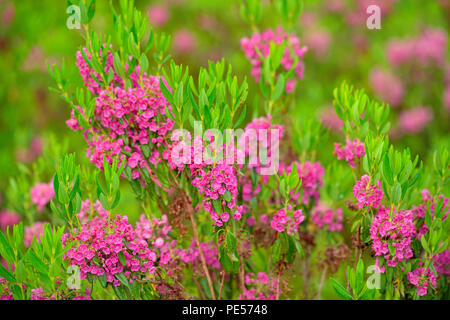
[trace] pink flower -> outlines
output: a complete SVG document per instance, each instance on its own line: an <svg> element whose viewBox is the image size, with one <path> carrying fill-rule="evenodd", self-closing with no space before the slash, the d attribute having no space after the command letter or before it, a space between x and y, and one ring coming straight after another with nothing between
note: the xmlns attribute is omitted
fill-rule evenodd
<svg viewBox="0 0 450 320"><path fill-rule="evenodd" d="M48 183L36 183L32 189L30 190L31 198L32 202L37 206L38 211L42 211L46 204L48 204L50 201L55 195L52 182Z"/></svg>
<svg viewBox="0 0 450 320"><path fill-rule="evenodd" d="M329 208L324 205L318 204L312 211L312 222L321 228L325 228L329 231L334 232L340 232L342 229L343 216L343 212L341 208L334 210Z"/></svg>
<svg viewBox="0 0 450 320"><path fill-rule="evenodd" d="M378 68L374 68L371 72L369 77L371 86L375 93L383 100L387 102L390 106L395 107L399 106L402 102L404 94L404 88L401 80L389 71L384 71Z"/></svg>
<svg viewBox="0 0 450 320"><path fill-rule="evenodd" d="M337 157L338 161L343 159L348 162L351 168L355 169L356 167L355 163L355 159L359 159L365 155L364 143L359 141L358 139L350 140L348 138L346 144L343 148L339 143L335 143L335 149L333 154Z"/></svg>
<svg viewBox="0 0 450 320"><path fill-rule="evenodd" d="M20 221L20 216L16 213L10 211L4 210L5 211L0 211L0 229L5 230L7 226L12 226L19 223Z"/></svg>
<svg viewBox="0 0 450 320"><path fill-rule="evenodd" d="M413 213L410 211L401 211L397 212L383 206L379 206L376 216L372 219L372 225L370 229L370 237L372 240L372 249L377 257L384 257L387 261L388 266L395 267L400 262L405 261L413 257L413 253L411 247L411 240L416 234L415 226L413 220ZM389 249L390 244L394 249L394 253L392 254Z"/></svg>
<svg viewBox="0 0 450 320"><path fill-rule="evenodd" d="M330 108L326 108L321 114L320 117L323 124L327 127L334 131L340 131L343 127L343 122L338 116L336 113L335 109L332 107L328 107Z"/></svg>
<svg viewBox="0 0 450 320"><path fill-rule="evenodd" d="M433 272L432 270L423 268L418 268L409 273L408 271L407 277L410 283L417 287L417 293L419 296L423 296L427 294L428 290L428 285L431 284L435 289L436 287L436 277Z"/></svg>
<svg viewBox="0 0 450 320"><path fill-rule="evenodd" d="M170 15L169 11L166 6L159 4L154 4L150 6L147 10L149 14L149 22L154 25L158 27L161 27L165 25L169 19Z"/></svg>
<svg viewBox="0 0 450 320"><path fill-rule="evenodd" d="M380 180L375 184L371 184L371 178L367 175L363 175L360 180L357 181L353 189L353 193L357 201L356 205L361 211L364 207L373 208L377 208L382 200L384 195L382 190Z"/></svg>
<svg viewBox="0 0 450 320"><path fill-rule="evenodd" d="M304 70L304 62L301 60L307 51L307 47L301 47L299 39L293 34L291 35L283 31L282 27L278 27L275 31L270 29L267 30L261 33L255 33L249 38L241 38L241 47L247 57L250 61L253 67L251 73L259 83L263 62L258 53L259 51L265 59L270 54L270 45L273 41L276 45L281 45L283 41L286 41L287 45L284 51L284 54L281 61L281 66L285 71L290 70L293 66L294 59L298 59L298 63L295 67L295 77L286 80L290 84L286 86L286 92L291 92L295 84L295 78L301 79L303 78Z"/></svg>
<svg viewBox="0 0 450 320"><path fill-rule="evenodd" d="M271 223L271 227L278 232L287 232L288 234L297 233L299 225L304 221L305 217L302 213L302 210L300 209L293 211L291 205L288 205L287 210L283 208L277 211L273 217Z"/></svg>
<svg viewBox="0 0 450 320"><path fill-rule="evenodd" d="M175 32L173 40L175 50L176 50L178 54L185 54L190 53L195 50L197 43L196 45L196 40L192 32L186 29L182 29Z"/></svg>
<svg viewBox="0 0 450 320"><path fill-rule="evenodd" d="M37 241L39 244L40 242L40 238L43 234L45 224L47 224L47 222L41 222L37 221L33 225L26 227L25 228L24 243L26 247L30 246L34 238L35 236Z"/></svg>
<svg viewBox="0 0 450 320"><path fill-rule="evenodd" d="M409 133L416 133L421 132L426 125L431 121L432 121L433 117L432 109L428 107L423 107L419 106L412 109L402 111L399 116L399 125L402 130Z"/></svg>

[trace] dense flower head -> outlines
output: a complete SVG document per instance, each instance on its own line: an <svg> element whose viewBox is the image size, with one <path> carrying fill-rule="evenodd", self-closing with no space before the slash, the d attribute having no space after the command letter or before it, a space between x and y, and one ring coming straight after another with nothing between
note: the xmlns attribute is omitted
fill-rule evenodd
<svg viewBox="0 0 450 320"><path fill-rule="evenodd" d="M197 41L194 35L190 30L186 29L181 29L177 31L176 31L174 35L173 42L175 51L179 54L186 54L190 53L194 51L197 45Z"/></svg>
<svg viewBox="0 0 450 320"><path fill-rule="evenodd" d="M49 224L47 222L43 222L39 221L34 223L30 226L25 227L24 242L25 246L29 247L33 240L35 236L38 243L40 242L40 238L43 234L45 224Z"/></svg>
<svg viewBox="0 0 450 320"><path fill-rule="evenodd" d="M55 195L54 191L53 184L52 182L48 183L36 183L32 188L30 191L31 200L37 207L38 211L42 211L44 208L51 200Z"/></svg>
<svg viewBox="0 0 450 320"><path fill-rule="evenodd" d="M405 110L400 113L399 118L399 125L402 130L408 133L418 133L422 131L427 124L433 120L433 113L430 107L419 106L412 109Z"/></svg>
<svg viewBox="0 0 450 320"><path fill-rule="evenodd" d="M335 149L333 154L337 157L338 161L343 159L348 162L351 168L355 169L356 167L355 163L355 159L359 159L365 155L365 150L364 143L356 139L353 140L347 139L345 146L341 146L339 143L335 143Z"/></svg>
<svg viewBox="0 0 450 320"><path fill-rule="evenodd" d="M130 79L134 87L126 89L123 86L123 79L117 78L108 88L102 88L92 78L96 73L80 60L79 67L86 85L97 95L94 113L94 124L92 130L84 130L84 137L89 146L87 155L91 162L96 164L98 168L102 169L104 156L111 165L113 156L118 156L121 161L126 161L132 172L132 178L137 179L141 177L140 169L150 171L148 163L155 164L161 161L160 148L165 145L165 137L172 130L174 122L166 116L166 109L170 112L171 106L161 93L159 82L160 77L143 74L139 74L139 66L130 75ZM82 129L72 112L72 117L66 124L74 130ZM110 56L108 51L107 69L112 66L113 62L108 60ZM149 149L148 155L144 156L144 148Z"/></svg>
<svg viewBox="0 0 450 320"><path fill-rule="evenodd" d="M245 129L238 142L239 147L243 149L244 156L248 157L248 169L255 168L259 174L262 168L270 168L272 164L271 162L274 150L278 150L283 134L283 125L272 124L272 118L269 113L266 117L262 117L254 119L246 125ZM266 150L267 156L264 163L260 162L262 158L261 151Z"/></svg>
<svg viewBox="0 0 450 320"><path fill-rule="evenodd" d="M164 26L168 21L170 17L170 13L168 9L165 5L157 4L153 4L149 6L147 10L149 15L149 22L154 25L160 27Z"/></svg>
<svg viewBox="0 0 450 320"><path fill-rule="evenodd" d="M153 217L150 221L143 213L136 225L135 231L136 233L136 239L146 241L153 249L159 258L158 263L161 267L166 268L166 270L170 276L172 271L170 267L174 261L175 254L174 249L177 243L177 241L168 235L172 230L172 226L169 224L167 215L163 215L160 219Z"/></svg>
<svg viewBox="0 0 450 320"><path fill-rule="evenodd" d="M222 145L216 146L214 142L214 136L207 140L197 135L191 144L172 136L173 142L163 154L163 158L168 160L170 168L180 171L187 169L191 179L191 184L198 189L199 193L203 195L203 207L210 213L211 217L217 226L221 226L225 223L232 217L236 220L240 220L243 210L242 206L237 205L238 188L237 169L233 166L239 151L231 146ZM228 157L232 158L229 165ZM190 140L190 133L187 138Z"/></svg>
<svg viewBox="0 0 450 320"><path fill-rule="evenodd" d="M100 82L102 82L101 75L94 71L84 59L81 50L79 50L76 55L76 64L79 69L82 78L85 85L92 93L97 94L102 90ZM108 74L109 70L113 69L114 73L113 83L123 86L123 81L116 73L113 68L113 63L114 59L112 52L108 50L106 54L106 61L104 71ZM83 52L89 61L93 59L87 48L82 48ZM102 55L102 50L101 48L99 55Z"/></svg>
<svg viewBox="0 0 450 320"><path fill-rule="evenodd" d="M271 223L271 227L278 232L287 232L288 234L297 233L299 225L304 221L305 217L303 214L301 209L294 210L290 204L285 208L279 209L272 218Z"/></svg>
<svg viewBox="0 0 450 320"><path fill-rule="evenodd" d="M377 208L381 202L383 198L384 194L382 190L380 181L377 181L376 184L371 181L371 177L367 175L363 175L360 180L357 181L353 189L353 193L357 201L356 205L360 210L366 207L369 208Z"/></svg>
<svg viewBox="0 0 450 320"><path fill-rule="evenodd" d="M390 43L387 48L387 56L390 64L396 67L404 65L413 65L415 64L424 67L431 65L441 66L445 61L447 42L447 35L444 30L436 29L426 29L418 36L419 37L401 40L395 40Z"/></svg>
<svg viewBox="0 0 450 320"><path fill-rule="evenodd" d="M395 267L398 263L410 259L413 255L411 247L411 238L415 236L416 234L415 226L413 220L413 213L410 211L398 211L392 210L388 207L380 206L375 217L373 218L372 225L370 229L370 237L373 241L372 245L372 249L377 257L383 256L387 261L388 266ZM390 253L389 246L392 246L394 254Z"/></svg>
<svg viewBox="0 0 450 320"><path fill-rule="evenodd" d="M298 79L302 79L304 74L304 64L302 59L308 48L304 46L300 46L300 40L293 34L289 34L283 31L282 27L278 27L275 31L270 29L267 30L261 33L255 33L249 38L241 38L241 47L247 57L250 61L253 68L251 72L252 76L259 82L261 75L263 62L259 54L260 53L265 58L270 54L270 45L273 41L276 45L281 45L283 41L286 41L286 46L284 50L284 54L281 61L281 65L286 71L292 69L295 59L299 59L295 68L295 74ZM293 78L287 81L286 88L286 92L291 92L297 81Z"/></svg>
<svg viewBox="0 0 450 320"><path fill-rule="evenodd" d="M246 287L244 291L244 296L240 295L240 299L249 300L275 300L281 294L281 290L279 285L279 279L275 277L275 278L270 279L268 275L264 272L260 272L256 274L250 273L246 274L244 280Z"/></svg>
<svg viewBox="0 0 450 320"><path fill-rule="evenodd" d="M433 257L433 265L435 269L439 275L450 275L450 251L449 249L445 249L444 251L438 254Z"/></svg>
<svg viewBox="0 0 450 320"><path fill-rule="evenodd" d="M390 106L394 107L398 107L402 102L404 95L404 88L403 84L400 79L390 72L376 68L371 71L370 76L370 83L373 90L381 99L387 102Z"/></svg>
<svg viewBox="0 0 450 320"><path fill-rule="evenodd" d="M186 249L177 249L177 255L182 262L192 265L193 269L195 273L200 275L205 274L201 266L200 252L198 247L194 239L191 239L191 245ZM218 253L217 247L214 242L201 242L200 246L204 255L206 265L213 269L218 270L222 270L222 267L218 259L219 258Z"/></svg>
<svg viewBox="0 0 450 320"><path fill-rule="evenodd" d="M4 230L5 229L9 226L11 227L12 226L19 223L21 219L20 220L20 216L16 213L11 211L5 210L1 211L0 212L0 229Z"/></svg>
<svg viewBox="0 0 450 320"><path fill-rule="evenodd" d="M326 229L326 230L334 232L338 232L342 230L343 215L343 211L340 207L334 210L322 204L318 204L312 211L312 219L311 217L312 222L320 228Z"/></svg>
<svg viewBox="0 0 450 320"><path fill-rule="evenodd" d="M242 207L237 205L238 188L237 173L234 166L223 164L217 164L217 165L208 170L202 169L195 169L191 171L192 177L192 185L198 188L199 192L204 195L203 206L209 213L217 226L221 226L229 220L231 214L235 220L240 220L242 212Z"/></svg>
<svg viewBox="0 0 450 320"><path fill-rule="evenodd" d="M423 296L427 294L430 283L432 287L436 288L436 277L431 269L426 269L422 267L414 270L410 272L408 272L407 277L410 283L416 287L417 287L417 293L419 296Z"/></svg>
<svg viewBox="0 0 450 320"><path fill-rule="evenodd" d="M286 174L289 174L292 170L294 163L296 164L299 177L301 181L301 187L298 193L293 194L293 191L291 191L291 196L293 201L298 201L302 192L301 204L308 204L313 200L317 203L320 199L320 194L319 189L323 184L323 178L325 171L320 162L314 162L306 161L302 163L296 162L291 163L288 167L284 167ZM281 163L279 167L283 167ZM280 170L280 174L284 171Z"/></svg>
<svg viewBox="0 0 450 320"><path fill-rule="evenodd" d="M136 238L136 233L132 226L130 225L126 216L117 215L114 219L108 216L97 216L83 223L75 235L70 234L65 234L62 240L64 244L70 242L74 245L67 252L64 258L69 260L72 265L76 265L80 267L80 279L85 279L89 273L96 276L105 276L107 282L111 283L115 286L120 286L121 284L116 275L122 274L131 282L138 278L141 274L154 272L154 263L157 259L156 253L149 247L147 241Z"/></svg>

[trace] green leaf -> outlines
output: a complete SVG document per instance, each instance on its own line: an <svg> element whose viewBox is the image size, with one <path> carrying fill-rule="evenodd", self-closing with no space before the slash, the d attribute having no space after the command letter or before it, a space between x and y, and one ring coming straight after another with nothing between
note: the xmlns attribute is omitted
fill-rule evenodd
<svg viewBox="0 0 450 320"><path fill-rule="evenodd" d="M11 283L15 283L17 282L13 274L0 264L0 276L4 278Z"/></svg>
<svg viewBox="0 0 450 320"><path fill-rule="evenodd" d="M334 279L332 278L329 280L331 280L333 287L335 291L342 301L343 300L351 300L353 299L349 292L338 282Z"/></svg>

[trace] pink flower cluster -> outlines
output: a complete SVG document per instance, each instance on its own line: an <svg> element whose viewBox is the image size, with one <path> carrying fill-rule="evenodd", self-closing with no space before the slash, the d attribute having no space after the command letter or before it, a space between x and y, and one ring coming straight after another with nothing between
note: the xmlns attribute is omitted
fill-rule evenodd
<svg viewBox="0 0 450 320"><path fill-rule="evenodd" d="M125 160L132 171L132 178L137 179L141 177L140 169L150 171L149 163L156 165L160 160L161 155L159 148L165 145L165 137L173 127L173 121L166 116L166 109L170 111L171 107L162 94L159 85L159 78L145 74L139 75L139 67L129 75L133 86L127 90L123 88L123 79L117 78L109 87L102 89L92 78L96 73L81 61L78 64L86 85L97 95L94 113L94 125L92 130L85 130L84 135L89 147L87 154L91 162L95 163L98 168L102 168L104 155L111 165L113 156L118 156L121 160ZM67 124L74 130L82 129L73 115ZM108 51L107 67L108 71L114 62L108 60L110 56ZM143 147L150 149L148 158L144 156ZM94 81L95 85L90 82Z"/></svg>
<svg viewBox="0 0 450 320"><path fill-rule="evenodd" d="M107 216L97 216L84 223L75 235L70 234L65 234L62 240L64 244L71 242L74 244L67 252L64 259L68 259L72 265L76 265L80 267L80 275L81 279L85 279L89 273L95 276L105 276L108 283L112 283L115 286L120 286L121 283L116 276L122 273L131 283L143 273L153 273L155 268L154 263L157 259L156 253L148 247L148 243L144 240L138 239L132 226L129 224L126 216L122 217L118 214L114 219Z"/></svg>
<svg viewBox="0 0 450 320"><path fill-rule="evenodd" d="M174 35L173 42L175 51L179 54L186 54L190 53L194 51L197 45L197 43L196 39L194 35L190 30L186 29L181 29L177 31L176 31Z"/></svg>
<svg viewBox="0 0 450 320"><path fill-rule="evenodd" d="M236 201L238 193L237 183L237 174L236 170L233 166L224 164L215 164L217 165L208 170L202 168L191 170L192 185L198 188L199 192L204 195L203 206L209 213L217 226L221 226L229 220L231 212L234 220L241 220L242 207L237 205ZM222 212L217 212L218 208L214 205L213 201L218 201Z"/></svg>
<svg viewBox="0 0 450 320"><path fill-rule="evenodd" d="M411 247L411 238L416 236L415 226L413 220L413 215L411 211L403 211L395 212L395 210L391 211L388 207L380 206L375 217L373 218L372 225L370 229L370 237L373 241L372 245L372 249L377 257L383 256L387 261L388 266L395 267L398 263L410 259L413 255ZM395 251L395 254L391 255L389 248L391 244ZM384 272L384 266L383 268L381 272Z"/></svg>
<svg viewBox="0 0 450 320"><path fill-rule="evenodd" d="M158 263L161 267L165 268L169 276L171 275L172 271L170 267L173 261L175 255L174 251L177 241L171 238L169 234L172 230L171 226L168 222L168 218L165 214L159 219L154 217L150 220L147 219L143 213L136 225L135 231L136 233L136 239L146 241L153 249L159 259Z"/></svg>
<svg viewBox="0 0 450 320"><path fill-rule="evenodd" d="M375 185L371 181L371 177L367 175L363 175L360 180L357 181L353 189L353 193L357 201L356 205L361 211L364 207L371 208L377 208L381 202L383 198L384 194L382 190L380 180Z"/></svg>
<svg viewBox="0 0 450 320"><path fill-rule="evenodd" d="M149 22L154 25L158 27L162 27L163 26L168 22L170 15L170 13L168 9L165 5L157 4L153 4L149 6L147 10L149 15Z"/></svg>
<svg viewBox="0 0 450 320"><path fill-rule="evenodd" d="M37 221L39 222L36 222L30 226L25 227L24 242L25 246L28 247L30 246L35 236L38 243L40 242L40 238L43 234L45 224L47 224L47 222L43 222Z"/></svg>
<svg viewBox="0 0 450 320"><path fill-rule="evenodd" d="M391 107L395 107L399 106L402 102L404 95L404 87L402 81L396 76L392 72L382 70L378 68L376 68L371 71L370 76L370 83L373 90L382 100L387 102Z"/></svg>
<svg viewBox="0 0 450 320"><path fill-rule="evenodd" d="M437 273L444 275L450 275L450 251L449 249L445 249L444 251L439 254L435 255L433 258L433 265Z"/></svg>
<svg viewBox="0 0 450 320"><path fill-rule="evenodd" d="M2 211L0 211L0 229L4 230L5 229L9 226L11 227L12 226L19 223L20 221L20 216L16 213L6 210Z"/></svg>
<svg viewBox="0 0 450 320"><path fill-rule="evenodd" d="M253 67L251 74L259 83L262 71L263 61L260 56L259 53L266 59L270 53L270 45L273 41L276 45L281 45L285 40L286 44L281 62L282 67L287 71L293 67L294 60L298 59L297 65L295 67L295 73L298 79L302 79L304 74L304 64L302 59L308 48L304 46L300 46L300 41L294 34L290 35L284 31L280 26L274 31L269 29L261 33L255 33L249 38L245 38L241 39L241 46L246 56L250 61ZM296 84L296 80L294 78L288 80L286 84L286 92L291 92Z"/></svg>
<svg viewBox="0 0 450 320"><path fill-rule="evenodd" d="M312 222L320 228L325 228L329 231L336 232L340 232L342 229L343 215L343 211L340 207L334 210L325 206L326 205L318 204L312 211Z"/></svg>
<svg viewBox="0 0 450 320"><path fill-rule="evenodd" d="M419 296L423 296L427 294L429 285L430 283L432 287L436 288L436 277L433 272L433 271L429 269L429 268L425 270L425 268L421 267L423 268L418 268L413 271L409 272L408 271L407 277L410 283L417 287L417 293Z"/></svg>
<svg viewBox="0 0 450 320"><path fill-rule="evenodd" d="M442 66L445 62L446 57L447 35L444 30L436 29L426 29L423 33L416 38L392 41L387 48L387 57L390 64L397 67L404 65L418 65L422 67L426 67L432 65Z"/></svg>
<svg viewBox="0 0 450 320"><path fill-rule="evenodd" d="M76 55L76 64L79 69L81 75L85 86L94 94L99 94L102 89L101 83L102 81L101 75L96 72L90 68L88 64L84 59L81 51L78 51ZM106 55L106 59L104 71L108 74L109 70L113 69L114 73L113 83L117 85L123 86L123 81L116 73L113 68L113 63L114 59L113 55L109 49ZM90 60L92 60L91 55L86 48L82 48L86 57ZM102 51L101 49L99 55L102 55ZM102 62L99 60L100 64Z"/></svg>
<svg viewBox="0 0 450 320"><path fill-rule="evenodd" d="M303 214L301 209L293 210L290 204L285 208L279 209L272 218L271 223L271 227L278 232L287 232L287 234L297 233L299 225L304 221L305 217Z"/></svg>
<svg viewBox="0 0 450 320"><path fill-rule="evenodd" d="M52 182L48 183L36 183L32 188L30 191L31 200L37 207L38 211L42 211L44 208L51 200L55 195L54 191L53 184Z"/></svg>
<svg viewBox="0 0 450 320"><path fill-rule="evenodd" d="M320 162L311 162L307 161L303 163L295 162L297 167L298 174L301 181L301 188L299 193L293 194L293 191L291 191L292 200L298 201L301 192L303 192L303 196L301 200L301 204L309 204L313 200L317 203L320 198L319 188L323 185L323 176L325 171ZM294 162L289 167L285 167L286 174L289 174L292 170ZM282 173L282 170L279 171Z"/></svg>
<svg viewBox="0 0 450 320"><path fill-rule="evenodd" d="M167 160L171 169L177 169L181 171L187 168L190 175L192 186L196 187L204 197L203 204L204 208L210 213L211 217L217 226L221 226L228 221L231 215L236 220L240 220L243 211L243 207L237 205L238 188L237 173L236 168L231 164L227 164L227 158L229 154L232 158L234 164L238 153L234 148L223 145L219 146L215 146L214 137L210 137L209 144L205 146L208 141L203 140L200 136L196 136L193 141L192 145L185 142L175 135L172 135L173 142L163 154L163 158ZM191 140L190 134L186 139Z"/></svg>
<svg viewBox="0 0 450 320"><path fill-rule="evenodd" d="M281 125L272 124L272 119L270 113L266 117L262 117L254 119L246 125L245 129L238 142L239 147L244 151L244 156L249 157L247 169L255 168L258 173L260 172L261 168L270 168L271 166L272 153L279 147L283 134L283 126ZM261 155L257 150L267 150L267 158L265 163L261 163ZM277 132L271 130L277 130Z"/></svg>
<svg viewBox="0 0 450 320"><path fill-rule="evenodd" d="M186 249L177 249L177 254L181 261L187 264L192 264L195 274L202 275L204 274L203 268L201 267L200 252L198 248L194 239L191 239L191 245ZM200 245L205 258L206 265L216 270L222 270L222 267L218 259L218 252L216 244L214 242L208 243L203 241Z"/></svg>
<svg viewBox="0 0 450 320"><path fill-rule="evenodd" d="M244 282L247 287L250 287L250 289L245 288L243 296L240 296L240 299L249 300L275 300L281 294L281 290L278 285L279 280L278 278L274 278L270 280L268 275L264 272L259 272L256 276L251 273L246 274Z"/></svg>
<svg viewBox="0 0 450 320"><path fill-rule="evenodd" d="M4 278L0 277L0 293L1 293L0 297L0 301L3 300L13 300L13 296L9 287L8 286L8 281Z"/></svg>
<svg viewBox="0 0 450 320"><path fill-rule="evenodd" d="M333 154L340 160L345 159L349 164L351 168L356 169L355 160L362 157L366 154L365 153L364 143L359 141L358 139L351 140L347 138L346 144L343 148L339 143L335 143L335 149Z"/></svg>
<svg viewBox="0 0 450 320"><path fill-rule="evenodd" d="M332 107L327 107L327 108L323 110L320 116L323 125L334 131L340 131L343 127L343 122L338 116L336 113L335 109Z"/></svg>
<svg viewBox="0 0 450 320"><path fill-rule="evenodd" d="M418 133L422 131L427 124L433 120L433 113L430 107L419 106L412 109L405 110L400 113L399 118L399 125L402 130L408 133Z"/></svg>

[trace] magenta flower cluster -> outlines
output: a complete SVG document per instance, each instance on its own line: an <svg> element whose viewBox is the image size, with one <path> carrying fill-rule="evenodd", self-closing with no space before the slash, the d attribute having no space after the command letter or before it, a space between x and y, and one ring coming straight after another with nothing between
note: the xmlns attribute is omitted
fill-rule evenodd
<svg viewBox="0 0 450 320"><path fill-rule="evenodd" d="M340 232L342 229L343 215L343 211L340 207L335 210L329 208L325 205L319 204L312 211L312 219L311 217L312 222L320 228L326 229L326 230L334 232Z"/></svg>
<svg viewBox="0 0 450 320"><path fill-rule="evenodd" d="M91 130L84 130L84 137L89 146L87 154L91 162L96 164L98 168L103 168L103 158L106 157L108 163L112 163L112 158L117 155L121 161L125 160L132 171L132 178L137 179L141 177L141 170L151 171L149 164L156 165L161 159L160 147L165 146L165 138L173 127L173 121L166 116L166 110L171 110L171 106L161 93L158 77L145 74L140 75L138 66L129 76L134 87L127 89L123 88L123 81L119 78L103 90L90 82L95 73L93 70L88 70L84 60L78 62L80 71L87 86L97 95L94 113L94 124ZM67 124L74 130L82 129L73 114L71 119ZM108 60L110 56L108 52L107 66L104 68L109 70L113 62ZM144 147L149 149L148 157L144 156Z"/></svg>
<svg viewBox="0 0 450 320"><path fill-rule="evenodd" d="M206 170L201 168L192 170L191 173L192 179L192 185L198 188L199 192L204 195L203 205L206 210L210 213L211 217L217 226L221 226L229 220L231 213L234 220L240 220L242 213L242 207L237 205L236 201L238 193L237 183L237 175L236 170L233 166L224 164L217 164L209 170ZM214 201L219 201L219 205L221 209L219 209L214 205ZM220 210L223 212L216 212Z"/></svg>
<svg viewBox="0 0 450 320"><path fill-rule="evenodd" d="M298 79L302 79L304 74L304 64L302 59L307 50L307 46L300 46L300 40L293 34L289 34L283 31L282 27L278 27L275 31L270 29L267 30L261 33L255 33L249 38L241 38L241 47L253 67L251 73L254 78L259 82L262 71L263 61L260 54L266 59L270 53L270 45L273 41L276 45L281 45L285 41L286 45L281 62L282 67L287 71L291 69L293 66L295 59L299 59L295 67L295 74ZM286 92L292 92L296 83L296 79L292 78L287 81L286 86Z"/></svg>
<svg viewBox="0 0 450 320"><path fill-rule="evenodd" d="M422 267L423 268L418 268L410 272L408 272L407 277L410 283L416 287L417 287L417 293L419 296L423 296L427 294L430 283L432 287L436 288L436 279L437 279L432 270L428 268L426 269Z"/></svg>
<svg viewBox="0 0 450 320"><path fill-rule="evenodd" d="M338 161L343 159L348 162L351 168L355 169L356 167L355 163L355 159L359 159L365 155L364 143L359 141L358 139L351 140L347 139L345 146L341 146L339 143L335 143L335 149L333 154L337 157Z"/></svg>
<svg viewBox="0 0 450 320"><path fill-rule="evenodd" d="M249 300L275 300L282 293L278 285L279 279L277 278L269 279L269 276L264 272L260 272L257 274L249 273L245 275L245 280L244 280L246 287L244 291L244 296L240 295L240 299Z"/></svg>
<svg viewBox="0 0 450 320"><path fill-rule="evenodd" d="M380 181L377 181L375 185L371 179L371 177L367 175L363 175L360 180L357 181L353 189L353 194L357 200L356 206L360 209L367 208L377 208L381 202L384 196L384 194L382 190Z"/></svg>
<svg viewBox="0 0 450 320"><path fill-rule="evenodd" d="M427 67L431 65L441 66L445 63L447 43L447 36L444 30L437 29L427 29L415 38L400 40L394 40L388 45L387 52L388 61L394 66L397 67L405 65L417 65L421 67Z"/></svg>
<svg viewBox="0 0 450 320"><path fill-rule="evenodd" d="M30 192L31 200L37 207L38 211L42 211L44 208L51 200L55 195L54 191L53 184L52 182L48 183L37 183L31 188Z"/></svg>
<svg viewBox="0 0 450 320"><path fill-rule="evenodd" d="M6 210L2 210L4 211L0 211L0 229L4 230L5 229L9 226L11 227L12 226L19 223L20 221L20 216L16 213Z"/></svg>
<svg viewBox="0 0 450 320"><path fill-rule="evenodd" d="M64 234L63 243L69 242L74 244L67 252L64 258L69 260L72 265L76 265L80 267L80 275L81 279L85 279L89 273L97 277L105 276L107 282L111 283L115 286L120 286L121 284L116 275L123 274L127 279L131 283L142 274L147 273L153 273L155 268L154 263L157 259L156 253L148 247L148 243L144 240L137 239L135 229L129 224L126 216L122 217L118 215L114 218L103 215L97 216L82 224L80 228L75 235L69 234Z"/></svg>
<svg viewBox="0 0 450 320"><path fill-rule="evenodd" d="M411 109L403 110L399 115L399 127L405 132L413 134L421 132L425 127L429 123L433 120L433 113L432 108L423 106L418 106Z"/></svg>
<svg viewBox="0 0 450 320"><path fill-rule="evenodd" d="M28 247L30 246L32 242L35 237L37 242L40 243L40 238L43 234L45 224L49 223L48 222L44 222L38 221L29 226L25 227L24 242L25 246Z"/></svg>
<svg viewBox="0 0 450 320"><path fill-rule="evenodd" d="M413 213L410 211L401 211L397 212L388 207L380 206L377 211L376 215L373 219L370 231L370 237L373 241L372 245L372 249L377 257L383 257L387 260L387 265L394 268L399 262L403 262L413 257L413 253L411 247L411 240L416 234L415 226L413 220ZM391 255L389 248L390 244L394 249L395 253Z"/></svg>
<svg viewBox="0 0 450 320"><path fill-rule="evenodd" d="M287 208L283 208L278 210L273 216L270 224L272 228L278 232L287 232L288 235L298 232L298 228L300 224L304 221L305 217L303 214L301 209L293 210L292 205L288 204Z"/></svg>
<svg viewBox="0 0 450 320"><path fill-rule="evenodd" d="M262 117L254 119L246 125L244 133L240 138L239 142L238 142L244 153L244 156L249 157L247 169L255 168L256 172L260 174L260 169L265 167L269 168L272 164L271 162L273 150L277 150L279 148L280 142L283 136L283 126L274 124L272 122L272 118L269 113L266 117ZM263 150L267 150L267 158L265 163L261 163L261 154L256 150ZM271 136L276 133L271 130L278 130L278 136Z"/></svg>
<svg viewBox="0 0 450 320"><path fill-rule="evenodd" d="M307 161L302 163L296 162L297 169L299 177L301 181L301 187L300 191L294 194L291 190L291 200L298 201L300 197L300 193L302 193L301 203L306 205L307 204L314 200L317 204L319 202L320 198L319 188L323 185L323 178L325 171L320 162L311 162ZM294 162L284 169L287 174L291 173L294 163ZM279 167L284 167L281 163Z"/></svg>

